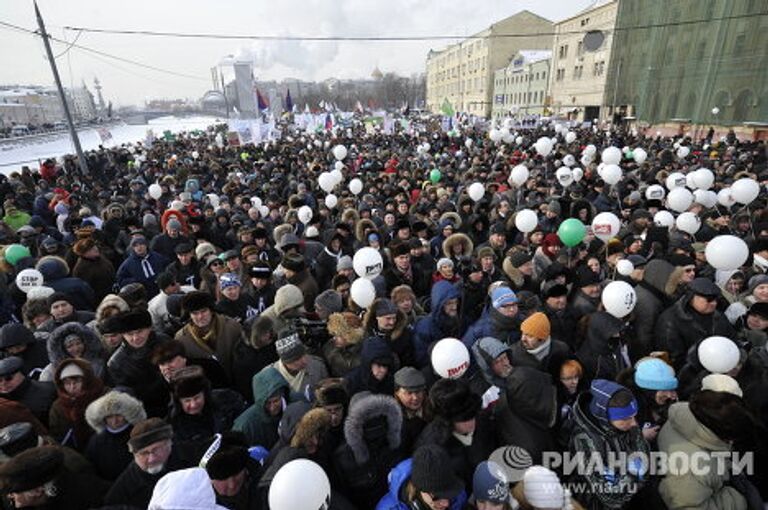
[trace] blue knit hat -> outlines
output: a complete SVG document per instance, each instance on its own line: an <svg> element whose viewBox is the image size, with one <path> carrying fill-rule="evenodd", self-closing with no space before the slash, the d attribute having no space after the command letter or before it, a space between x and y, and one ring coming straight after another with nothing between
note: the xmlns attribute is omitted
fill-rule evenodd
<svg viewBox="0 0 768 510"><path fill-rule="evenodd" d="M493 307L497 309L505 305L511 304L515 304L518 302L518 298L513 290L507 287L500 286L493 291L491 297Z"/></svg>
<svg viewBox="0 0 768 510"><path fill-rule="evenodd" d="M237 274L233 273L226 273L221 276L219 281L221 290L234 286L240 287L242 285L240 279Z"/></svg>
<svg viewBox="0 0 768 510"><path fill-rule="evenodd" d="M678 380L675 375L674 369L662 360L655 358L643 358L636 365L634 379L637 386L643 389L660 391L669 390L675 390L678 386Z"/></svg>
<svg viewBox="0 0 768 510"><path fill-rule="evenodd" d="M508 483L501 467L497 464L491 461L485 461L478 464L475 470L473 478L473 493L476 501L485 501L498 504L509 503L509 490Z"/></svg>

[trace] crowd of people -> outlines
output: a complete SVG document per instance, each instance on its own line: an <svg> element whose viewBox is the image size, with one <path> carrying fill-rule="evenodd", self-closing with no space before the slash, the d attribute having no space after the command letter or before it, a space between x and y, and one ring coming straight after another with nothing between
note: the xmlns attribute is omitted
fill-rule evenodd
<svg viewBox="0 0 768 510"><path fill-rule="evenodd" d="M3 508L86 509L374 509L455 510L689 508L741 510L762 508L768 497L767 456L768 390L768 144L734 136L668 137L618 127L588 128L551 123L489 138L487 128L465 124L446 132L435 123L391 134L368 130L356 119L345 129L304 134L285 122L278 140L234 146L223 125L165 140L108 147L87 153L88 173L70 156L0 176L0 326L0 491ZM718 192L745 178L760 186L759 197L739 203L729 195L713 204L701 193L681 208L666 201L676 186ZM707 245L728 235L749 254L726 268ZM683 469L655 470L653 454L704 459L705 474ZM603 291L622 282L627 313L617 313ZM604 149L621 150L620 181L607 174ZM602 460L575 468L551 460L571 455ZM616 231L591 227L601 212L618 219ZM701 186L687 175L707 167L714 181ZM467 361L445 372L446 353ZM658 213L670 210L679 218L671 226ZM685 212L693 215L697 228L680 221Z"/></svg>

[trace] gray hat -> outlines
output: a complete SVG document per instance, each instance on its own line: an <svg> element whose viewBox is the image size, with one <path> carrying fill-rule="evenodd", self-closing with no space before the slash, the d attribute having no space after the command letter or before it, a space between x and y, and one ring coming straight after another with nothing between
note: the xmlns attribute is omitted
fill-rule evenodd
<svg viewBox="0 0 768 510"><path fill-rule="evenodd" d="M692 294L708 297L717 297L721 296L721 291L714 282L706 278L699 277L694 279L689 286L689 288Z"/></svg>
<svg viewBox="0 0 768 510"><path fill-rule="evenodd" d="M337 313L343 311L343 304L341 295L334 290L328 289L317 296L315 300L315 305L321 307L330 313Z"/></svg>
<svg viewBox="0 0 768 510"><path fill-rule="evenodd" d="M560 202L556 200L553 200L549 202L548 206L548 210L553 213L559 215L561 214L562 210Z"/></svg>
<svg viewBox="0 0 768 510"><path fill-rule="evenodd" d="M287 329L280 332L279 337L275 343L276 350L282 362L291 362L300 358L306 354L306 349L297 332L291 329Z"/></svg>
<svg viewBox="0 0 768 510"><path fill-rule="evenodd" d="M400 369L394 374L394 381L396 388L403 388L407 390L412 390L414 391L424 389L426 388L426 379L423 373L413 367L408 366Z"/></svg>
<svg viewBox="0 0 768 510"><path fill-rule="evenodd" d="M348 255L344 255L338 259L336 267L336 271L348 269L353 269L353 258Z"/></svg>
<svg viewBox="0 0 768 510"><path fill-rule="evenodd" d="M637 268L644 267L647 263L648 262L646 258L640 255L634 254L633 254L629 256L628 255L627 260L633 264L634 268Z"/></svg>
<svg viewBox="0 0 768 510"><path fill-rule="evenodd" d="M0 376L5 376L12 375L22 370L23 364L23 360L20 358L15 356L11 356L0 360Z"/></svg>
<svg viewBox="0 0 768 510"><path fill-rule="evenodd" d="M291 233L287 233L283 235L278 244L277 247L282 250L286 247L292 245L299 246L301 241L295 234Z"/></svg>
<svg viewBox="0 0 768 510"><path fill-rule="evenodd" d="M371 305L376 318L389 315L394 315L398 313L398 309L394 302L387 298L379 298Z"/></svg>

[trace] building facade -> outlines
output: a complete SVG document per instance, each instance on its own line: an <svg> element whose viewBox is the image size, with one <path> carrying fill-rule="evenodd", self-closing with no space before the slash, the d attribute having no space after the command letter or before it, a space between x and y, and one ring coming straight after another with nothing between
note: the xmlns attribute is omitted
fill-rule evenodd
<svg viewBox="0 0 768 510"><path fill-rule="evenodd" d="M614 31L619 1L615 0L598 0L580 13L555 24L550 79L551 108L554 115L575 120L590 122L609 119L612 111L611 97L606 98L607 71L611 61L614 42ZM630 1L625 3L644 3Z"/></svg>
<svg viewBox="0 0 768 510"><path fill-rule="evenodd" d="M547 50L522 50L515 55L507 66L495 71L492 114L493 119L497 120L507 116L516 117L524 117L530 115L544 115L547 104L551 51Z"/></svg>
<svg viewBox="0 0 768 510"><path fill-rule="evenodd" d="M440 51L429 51L426 63L426 109L433 113L439 113L444 104L449 104L454 111L490 118L492 109L495 70L507 65L512 57L521 50L527 48L550 48L552 43L552 22L528 11L521 11L458 43L452 45Z"/></svg>
<svg viewBox="0 0 768 510"><path fill-rule="evenodd" d="M66 90L67 97L70 108L75 121L89 121L94 120L97 116L96 106L93 95L83 83L80 87Z"/></svg>
<svg viewBox="0 0 768 510"><path fill-rule="evenodd" d="M606 96L614 96L619 107L642 123L653 125L668 123L703 125L736 126L753 123L768 124L768 20L766 2L762 0L680 0L671 2L648 0L640 4L632 1L620 2L617 19L618 30L613 57L609 70L609 86L606 90Z"/></svg>
<svg viewBox="0 0 768 510"><path fill-rule="evenodd" d="M55 89L43 87L15 87L0 90L0 122L5 125L18 124L30 124L34 125L51 124L64 120L64 115L61 101Z"/></svg>

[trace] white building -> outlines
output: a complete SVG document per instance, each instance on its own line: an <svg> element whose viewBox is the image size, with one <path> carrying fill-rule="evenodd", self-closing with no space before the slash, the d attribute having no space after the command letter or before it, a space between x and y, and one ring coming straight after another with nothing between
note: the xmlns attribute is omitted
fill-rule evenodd
<svg viewBox="0 0 768 510"><path fill-rule="evenodd" d="M548 99L549 72L552 52L547 50L522 50L515 54L506 67L500 69L495 72L493 100L493 118L497 120L507 116L518 117L524 117L530 115L544 115Z"/></svg>
<svg viewBox="0 0 768 510"><path fill-rule="evenodd" d="M30 124L34 125L51 124L64 120L64 115L62 105L59 97L55 89L43 87L14 87L0 91L0 124L4 125L19 124Z"/></svg>
<svg viewBox="0 0 768 510"><path fill-rule="evenodd" d="M97 116L96 104L93 96L84 83L80 87L66 90L71 113L75 121L89 121L94 120Z"/></svg>

